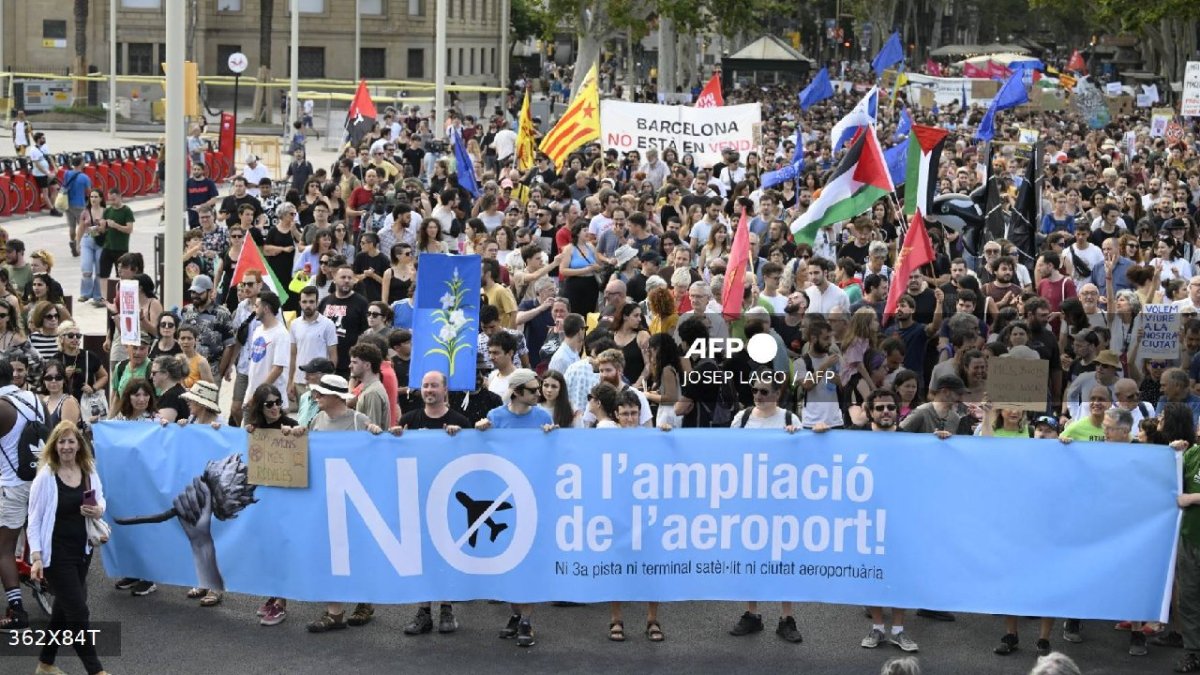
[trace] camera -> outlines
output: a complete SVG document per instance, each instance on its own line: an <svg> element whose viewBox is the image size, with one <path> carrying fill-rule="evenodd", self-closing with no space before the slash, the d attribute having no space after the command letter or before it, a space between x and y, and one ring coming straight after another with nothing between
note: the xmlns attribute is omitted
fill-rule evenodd
<svg viewBox="0 0 1200 675"><path fill-rule="evenodd" d="M447 144L445 141L437 140L432 140L427 143L427 148L429 152L442 153L446 152L447 148Z"/></svg>

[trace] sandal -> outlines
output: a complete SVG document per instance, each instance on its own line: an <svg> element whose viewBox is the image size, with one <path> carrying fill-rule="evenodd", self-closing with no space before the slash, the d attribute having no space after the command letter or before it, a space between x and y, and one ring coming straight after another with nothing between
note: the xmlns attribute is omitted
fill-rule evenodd
<svg viewBox="0 0 1200 675"><path fill-rule="evenodd" d="M209 590L200 601L200 607L213 607L219 605L223 598L223 594L216 591Z"/></svg>
<svg viewBox="0 0 1200 675"><path fill-rule="evenodd" d="M623 622L618 620L610 623L609 636L610 641L616 641L618 642L625 641Z"/></svg>
<svg viewBox="0 0 1200 675"><path fill-rule="evenodd" d="M204 589L196 587L192 587L186 594L186 597L193 600L198 599L205 597L208 593L208 589Z"/></svg>
<svg viewBox="0 0 1200 675"><path fill-rule="evenodd" d="M651 621L647 623L646 636L651 642L660 642L664 640L665 636L658 621Z"/></svg>
<svg viewBox="0 0 1200 675"><path fill-rule="evenodd" d="M344 619L344 613L333 615L326 612L319 618L306 626L307 631L311 633L323 633L332 630L337 630L346 629L348 625Z"/></svg>
<svg viewBox="0 0 1200 675"><path fill-rule="evenodd" d="M373 605L366 603L358 603L347 621L348 625L353 626L364 626L372 620L374 612Z"/></svg>

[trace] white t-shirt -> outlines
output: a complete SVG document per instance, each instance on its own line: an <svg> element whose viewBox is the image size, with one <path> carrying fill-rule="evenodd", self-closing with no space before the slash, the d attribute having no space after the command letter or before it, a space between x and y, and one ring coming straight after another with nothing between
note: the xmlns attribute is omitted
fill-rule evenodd
<svg viewBox="0 0 1200 675"><path fill-rule="evenodd" d="M43 177L48 175L49 167L49 162L47 161L45 152L36 146L31 146L28 152L28 156L32 163L32 171L33 175Z"/></svg>
<svg viewBox="0 0 1200 675"><path fill-rule="evenodd" d="M769 417L757 417L755 408L746 408L735 415L731 423L730 428L767 429L781 429L786 428L789 415L787 410L777 406L773 415ZM793 413L791 419L793 425L797 425L799 421ZM743 419L746 420L743 426Z"/></svg>
<svg viewBox="0 0 1200 675"><path fill-rule="evenodd" d="M598 241L603 234L612 228L613 224L613 219L602 212L593 217L589 224L588 230Z"/></svg>
<svg viewBox="0 0 1200 675"><path fill-rule="evenodd" d="M327 347L337 347L338 341L336 326L328 317L318 313L314 321L305 320L302 315L294 319L289 329L291 343L296 345L296 356L294 377L295 381L304 382L304 375L298 368L308 363L315 358L328 358Z"/></svg>
<svg viewBox="0 0 1200 675"><path fill-rule="evenodd" d="M261 194L258 187L260 180L269 177L266 166L261 162L257 162L255 167L251 168L248 164L243 168L242 175L247 180L247 192L257 197Z"/></svg>
<svg viewBox="0 0 1200 675"><path fill-rule="evenodd" d="M822 422L831 427L843 427L844 421L838 398L838 380L836 373L840 371L840 365L836 364L828 371L835 374L831 377L821 377L815 386L806 392L798 391L796 395L804 400L800 410L801 424L804 428L809 429ZM798 384L803 382L809 372L804 358L795 359L793 370ZM825 360L828 356L809 356L816 368Z"/></svg>
<svg viewBox="0 0 1200 675"><path fill-rule="evenodd" d="M497 132L492 142L492 146L496 151L498 160L502 161L512 156L515 151L515 147L517 140L517 134L507 127Z"/></svg>
<svg viewBox="0 0 1200 675"><path fill-rule="evenodd" d="M507 375L502 375L499 370L494 370L488 375L487 382L487 386L489 390L497 395L504 401L509 400L510 386L509 381L512 374L511 372Z"/></svg>
<svg viewBox="0 0 1200 675"><path fill-rule="evenodd" d="M1104 261L1103 253L1101 248L1093 244L1089 243L1086 249L1080 249L1073 244L1069 248L1066 253L1067 256L1074 255L1087 264L1090 270L1095 270L1098 265L1102 266ZM1077 284L1086 283L1090 283L1090 275L1081 275L1077 266L1072 259L1072 263L1075 270L1073 277Z"/></svg>
<svg viewBox="0 0 1200 675"><path fill-rule="evenodd" d="M845 314L849 315L849 299L845 291L830 282L823 293L815 286L809 287L805 292L809 300L808 312L827 315L835 308L840 307Z"/></svg>
<svg viewBox="0 0 1200 675"><path fill-rule="evenodd" d="M766 301L772 305L774 314L783 314L787 304L787 297L779 294L773 296L769 296L764 294L760 294L760 299Z"/></svg>
<svg viewBox="0 0 1200 675"><path fill-rule="evenodd" d="M277 323L271 328L266 328L260 324L254 331L247 346L250 351L250 361L248 373L249 380L243 404L249 404L255 388L265 383L273 384L281 393L283 407L289 405L287 394L287 370L290 365L290 355L291 337L286 327L281 323ZM272 366L278 366L282 368L280 375L272 382L267 382L267 377Z"/></svg>

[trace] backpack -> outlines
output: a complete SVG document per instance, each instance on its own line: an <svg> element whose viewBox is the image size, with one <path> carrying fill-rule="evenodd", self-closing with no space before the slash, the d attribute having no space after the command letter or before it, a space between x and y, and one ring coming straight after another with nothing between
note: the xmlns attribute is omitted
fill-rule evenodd
<svg viewBox="0 0 1200 675"><path fill-rule="evenodd" d="M17 465L13 465L11 460L6 453L2 453L20 480L31 481L36 477L38 461L50 431L46 423L45 412L39 402L33 406L15 396L3 396L2 398L12 404L17 413L26 421L17 441ZM34 416L27 416L22 409L30 411Z"/></svg>
<svg viewBox="0 0 1200 675"><path fill-rule="evenodd" d="M696 426L706 428L727 428L731 425L736 410L740 408L736 390L731 382L726 381L719 386L718 395L714 401L697 401L695 405L699 408L698 423L707 420L707 423ZM704 359L696 364L697 368L705 362L711 363L716 370L716 362L710 359Z"/></svg>
<svg viewBox="0 0 1200 675"><path fill-rule="evenodd" d="M753 406L743 410L739 426L739 428L745 428L747 425L751 414L753 410ZM784 408L785 416L785 426L793 426L793 415L791 411Z"/></svg>

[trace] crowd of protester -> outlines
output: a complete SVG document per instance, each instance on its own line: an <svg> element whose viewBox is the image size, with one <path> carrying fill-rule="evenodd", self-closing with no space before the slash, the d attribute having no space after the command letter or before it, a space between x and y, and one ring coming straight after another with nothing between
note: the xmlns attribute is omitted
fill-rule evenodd
<svg viewBox="0 0 1200 675"><path fill-rule="evenodd" d="M857 218L823 229L812 243L796 243L790 224L804 213L837 160L826 136L859 95L846 91L801 113L793 85L729 91L727 101L763 103L762 146L744 155L730 150L712 167L671 149L619 154L588 143L557 167L541 154L526 171L516 168L515 108L479 120L452 112L448 123L460 129L482 191L474 197L459 183L460 168L418 109L389 110L361 143L347 145L332 166L313 167L298 146L286 173L291 187L278 195L253 162L222 192L195 160L188 180L187 303L182 309L164 310L140 254L128 252L128 219L98 192L88 193L76 242L89 265L79 297L116 312L94 283L110 273L139 282L141 340L127 346L113 328L100 355L84 349L52 274L53 260L12 239L0 278L0 341L15 390L36 392L51 420L82 430L107 418L157 424L229 424L296 434L349 429L401 435L405 429L586 428L749 428L896 432L1168 445L1184 452L1184 513L1173 624L1122 622L1132 656L1146 655L1149 644L1186 649L1176 671L1200 673L1200 506L1200 446L1195 445L1200 381L1200 161L1194 126L1178 146L1150 136L1146 114L1122 116L1096 130L1071 111L1006 113L991 156L971 136L984 111L951 104L910 114L951 131L938 171L940 193L971 193L991 175L1001 196L1001 229L987 231L979 250L970 250L958 230L929 223L935 261L904 280L894 279L903 221L891 197ZM482 280L475 390L450 392L441 372L422 373L411 389L413 297L421 254L479 254ZM1035 256L1007 239L1029 149L1017 143L1017 126L1037 129L1045 152ZM988 361L1000 358L1047 360L1044 408L1030 414L988 396ZM1138 355L1144 305L1175 303L1183 316L1177 356L1147 359ZM919 650L902 608L872 608L862 646ZM731 246L742 214L749 220L749 263L736 319L722 312ZM697 357L691 347L716 336L748 339L765 334L776 344L775 356L765 367L744 355ZM374 606L330 603L307 630L325 632L371 623ZM234 281L233 270L248 236L260 247L272 274L293 289L283 301L255 270ZM450 602L418 606L405 634L452 633L459 623ZM797 180L763 189L763 174L791 163L798 124L804 137L805 168ZM1049 655L1056 624L1067 643L1086 639L1080 620L1041 620L1035 650ZM532 605L515 605L500 636L533 645ZM757 603L750 603L729 631L739 637L765 630ZM803 640L791 603L784 602L775 633L789 643ZM286 620L287 600L267 597L256 615L268 627ZM1019 644L1017 618L1007 616L995 654L1011 654ZM882 105L877 134L890 145L904 97L896 108ZM645 637L664 640L657 603L648 604ZM157 590L151 580L121 579L116 588L144 596ZM186 594L204 607L221 603L221 591L194 587ZM613 602L608 637L626 639L621 603ZM892 281L905 284L894 317L882 316ZM24 613L5 576L10 625ZM952 622L951 613L920 608L916 614ZM734 372L727 386L704 374ZM233 389L228 410L219 403L225 387ZM785 378L754 378L765 370Z"/></svg>

